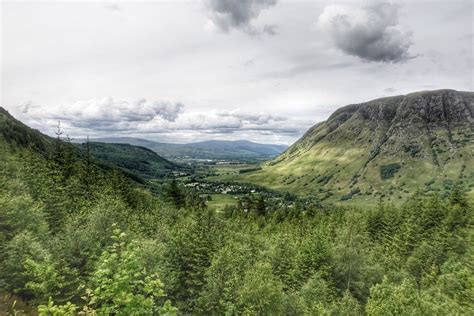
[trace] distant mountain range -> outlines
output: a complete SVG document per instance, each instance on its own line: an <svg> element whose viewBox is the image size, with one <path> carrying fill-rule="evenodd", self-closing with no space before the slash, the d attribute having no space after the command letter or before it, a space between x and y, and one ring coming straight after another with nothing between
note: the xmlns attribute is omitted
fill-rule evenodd
<svg viewBox="0 0 474 316"><path fill-rule="evenodd" d="M449 90L427 91L379 99L360 104L352 104L339 109L331 115L327 121L316 124L304 136L281 155L266 164L261 171L245 174L243 181L248 181L275 188L301 194L310 194L334 201L349 200L362 203L383 199L395 202L402 200L408 195L418 190L441 194L456 183L463 185L474 197L474 93Z"/></svg>
<svg viewBox="0 0 474 316"><path fill-rule="evenodd" d="M161 156L171 160L180 159L227 159L231 160L262 159L267 159L275 157L287 149L287 145L262 144L244 140L228 141L215 140L192 143L184 144L162 143L139 138L125 137L108 137L106 138L98 138L90 139L91 142L126 144L148 148Z"/></svg>

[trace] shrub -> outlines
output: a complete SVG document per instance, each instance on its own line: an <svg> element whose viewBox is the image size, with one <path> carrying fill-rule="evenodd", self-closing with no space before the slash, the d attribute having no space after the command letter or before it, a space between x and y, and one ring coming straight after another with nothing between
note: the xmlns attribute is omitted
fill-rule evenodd
<svg viewBox="0 0 474 316"><path fill-rule="evenodd" d="M400 170L401 166L399 163L393 163L389 164L380 166L380 176L382 180L385 180L391 178Z"/></svg>

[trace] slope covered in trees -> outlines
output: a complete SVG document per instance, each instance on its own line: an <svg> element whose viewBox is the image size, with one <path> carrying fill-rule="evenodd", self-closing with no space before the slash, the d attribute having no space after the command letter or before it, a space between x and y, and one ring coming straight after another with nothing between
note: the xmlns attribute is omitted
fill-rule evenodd
<svg viewBox="0 0 474 316"><path fill-rule="evenodd" d="M184 168L160 156L154 152L146 148L127 144L101 143L96 142L82 143L80 147L83 151L90 150L95 159L107 165L118 167L130 173L146 179L155 178L161 178L171 176L173 171L176 171Z"/></svg>
<svg viewBox="0 0 474 316"><path fill-rule="evenodd" d="M156 196L113 169L103 169L86 155L80 155L66 142L47 138L34 131L25 141L13 141L2 135L0 140L0 289L9 299L0 313L20 313L22 304L13 304L14 299L25 302L42 315L109 314L124 315L193 314L300 315L331 314L335 315L470 314L474 313L472 257L472 209L459 186L454 186L447 199L416 194L401 206L383 205L362 209L325 206L298 201L291 207L267 205L262 197L249 198L248 205L228 208L220 212L208 209L196 195L173 182L162 196ZM49 145L46 155L34 142L45 139Z"/></svg>
<svg viewBox="0 0 474 316"><path fill-rule="evenodd" d="M232 141L225 141L215 140L183 144L163 143L138 138L126 137L109 137L107 138L100 138L94 139L94 141L108 143L120 143L131 144L137 146L145 147L154 151L165 158L172 159L180 159L184 158L197 159L210 159L214 160L218 159L239 160L251 160L267 158L272 158L282 153L288 147L285 145L262 144L244 140Z"/></svg>

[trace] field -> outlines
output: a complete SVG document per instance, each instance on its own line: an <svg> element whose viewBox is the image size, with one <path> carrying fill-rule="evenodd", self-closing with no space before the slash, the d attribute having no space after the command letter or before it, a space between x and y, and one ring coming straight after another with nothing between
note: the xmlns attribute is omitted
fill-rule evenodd
<svg viewBox="0 0 474 316"><path fill-rule="evenodd" d="M211 196L211 200L207 201L207 206L214 209L218 210L222 209L227 206L233 206L237 205L237 195L219 194L213 194L209 196Z"/></svg>

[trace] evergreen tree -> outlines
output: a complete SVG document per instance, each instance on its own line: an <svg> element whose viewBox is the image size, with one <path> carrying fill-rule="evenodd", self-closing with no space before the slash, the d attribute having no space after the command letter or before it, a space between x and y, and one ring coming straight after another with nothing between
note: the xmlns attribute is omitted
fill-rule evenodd
<svg viewBox="0 0 474 316"><path fill-rule="evenodd" d="M263 216L266 214L266 207L265 200L263 196L264 195L259 194L256 199L255 206L256 215Z"/></svg>
<svg viewBox="0 0 474 316"><path fill-rule="evenodd" d="M86 290L88 300L87 304L87 308L96 310L98 314L111 315L109 314L120 315L142 314L144 315L161 314L175 314L176 310L168 301L164 302L163 298L165 294L163 290L163 284L156 274L147 274L144 264L139 255L139 245L134 241L128 241L125 233L116 227L113 234L114 244L104 251L99 259L96 269L91 277L91 287Z"/></svg>
<svg viewBox="0 0 474 316"><path fill-rule="evenodd" d="M185 206L185 195L181 189L178 185L176 179L173 179L166 188L165 191L165 198L176 206L176 208L181 208Z"/></svg>

